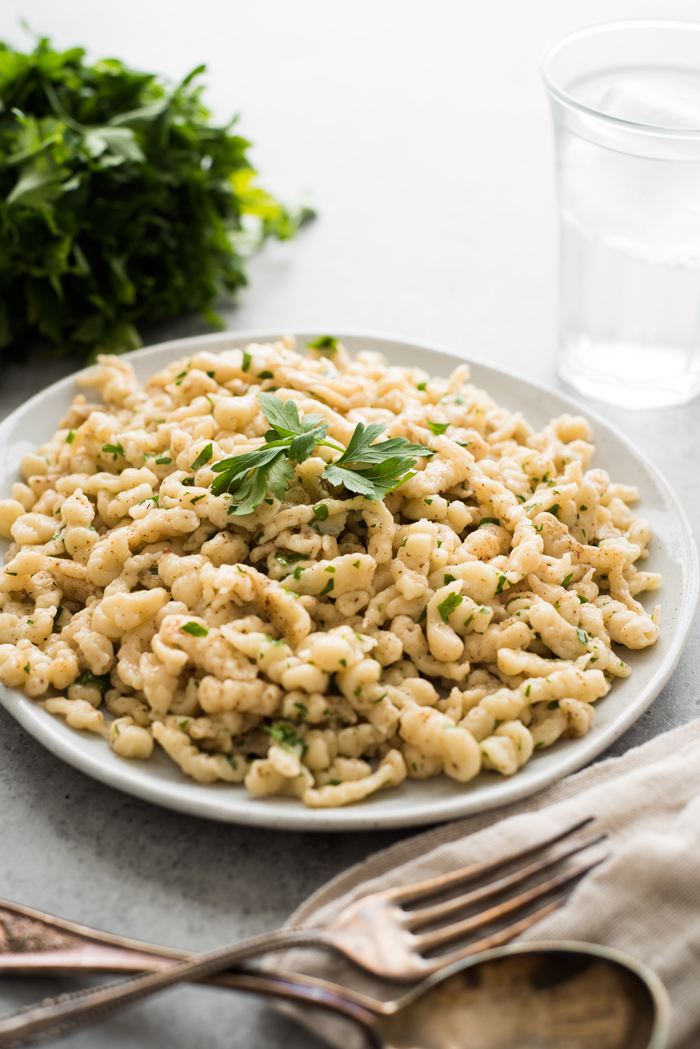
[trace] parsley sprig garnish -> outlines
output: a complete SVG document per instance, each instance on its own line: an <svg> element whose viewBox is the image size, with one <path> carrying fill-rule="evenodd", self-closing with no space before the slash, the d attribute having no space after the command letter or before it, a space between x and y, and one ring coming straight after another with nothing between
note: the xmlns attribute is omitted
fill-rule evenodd
<svg viewBox="0 0 700 1049"><path fill-rule="evenodd" d="M262 393L257 396L265 416L272 428L265 433L265 447L213 463L210 469L218 474L211 486L212 493L217 496L227 492L235 496L228 513L240 516L253 512L266 496L268 488L271 494L281 500L295 477L292 462L301 463L309 458L317 446L330 448L342 454L325 468L322 477L330 483L373 500L380 500L413 475L418 456L433 455L432 449L411 443L404 437L392 438L377 444L373 443L387 429L383 424L373 423L367 426L358 422L347 448L326 439L328 424L321 414L312 413L299 417L297 404L291 398L285 402L270 393Z"/></svg>

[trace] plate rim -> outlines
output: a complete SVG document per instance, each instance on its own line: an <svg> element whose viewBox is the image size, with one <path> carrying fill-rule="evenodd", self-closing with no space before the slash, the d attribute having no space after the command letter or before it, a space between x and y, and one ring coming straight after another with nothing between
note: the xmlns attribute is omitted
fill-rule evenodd
<svg viewBox="0 0 700 1049"><path fill-rule="evenodd" d="M467 357L442 344L381 331L343 327L332 329L340 339L366 339L444 355L458 363L472 364L525 385L530 389L554 397L575 413L583 415L614 435L654 481L674 508L683 540L684 587L679 606L679 618L668 654L633 702L596 736L585 736L551 768L529 773L529 778L499 779L486 797L466 793L447 799L411 799L405 811L373 812L372 798L352 807L329 810L310 810L293 799L275 799L286 803L283 812L262 805L230 806L230 784L209 784L201 797L180 796L177 787L187 791L205 786L186 780L181 784L156 777L143 783L130 761L111 767L80 746L89 735L72 729L45 712L35 702L16 690L0 685L0 702L25 730L54 755L99 782L143 800L196 817L268 829L311 832L336 832L413 827L446 822L497 808L528 798L583 767L605 750L642 716L669 680L678 663L693 626L700 590L700 560L687 514L660 470L621 430L595 410L551 386L538 383L515 370L495 365L471 353ZM233 341L275 341L288 332L302 340L319 334L318 327L296 324L290 328L282 326L227 331L166 340L123 355L129 361L143 360L155 354L195 352L192 347L217 349ZM18 407L0 423L0 448L16 422L54 392L74 386L77 376L91 366L85 366L42 389ZM9 480L0 464L0 481Z"/></svg>

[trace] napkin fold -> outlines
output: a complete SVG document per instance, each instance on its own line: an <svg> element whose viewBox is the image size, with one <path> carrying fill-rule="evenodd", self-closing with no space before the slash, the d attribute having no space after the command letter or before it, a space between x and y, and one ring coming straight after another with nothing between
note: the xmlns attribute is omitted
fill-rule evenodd
<svg viewBox="0 0 700 1049"><path fill-rule="evenodd" d="M611 855L580 882L567 904L524 934L520 940L577 939L617 948L644 962L660 976L671 996L673 1012L669 1049L696 1049L700 1044L700 722L699 718L619 757L600 762L524 801L433 829L381 851L325 884L291 915L288 926L307 927L326 924L345 906L361 896L392 886L407 884L475 862L490 859L538 841L590 815L596 818L592 829L608 834L605 850ZM276 966L329 979L385 1000L405 989L373 977L331 952L303 949L276 956ZM338 1049L365 1049L362 1034L347 1022L317 1011L283 1008Z"/></svg>

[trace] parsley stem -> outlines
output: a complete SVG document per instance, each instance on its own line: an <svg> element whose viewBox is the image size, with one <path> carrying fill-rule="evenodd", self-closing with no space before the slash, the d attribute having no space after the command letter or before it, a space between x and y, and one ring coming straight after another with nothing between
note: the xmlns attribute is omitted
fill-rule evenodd
<svg viewBox="0 0 700 1049"><path fill-rule="evenodd" d="M317 446L322 446L327 447L342 454L347 450L343 446L332 443L326 440L317 440L316 443Z"/></svg>

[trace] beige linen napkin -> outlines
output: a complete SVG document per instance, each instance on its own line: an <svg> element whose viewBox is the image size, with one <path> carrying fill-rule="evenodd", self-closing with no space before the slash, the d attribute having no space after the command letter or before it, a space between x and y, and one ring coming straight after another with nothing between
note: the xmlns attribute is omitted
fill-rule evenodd
<svg viewBox="0 0 700 1049"><path fill-rule="evenodd" d="M515 805L436 828L380 852L326 884L298 908L287 924L306 927L325 923L355 898L390 886L409 883L530 844L591 814L596 818L595 829L607 832L610 858L584 878L565 907L545 919L522 937L531 940L562 939L582 940L618 948L645 962L660 976L672 997L673 1019L669 1049L700 1047L700 718L619 757L599 763ZM331 952L296 950L274 960L281 967L320 976L387 1000L398 989L364 973ZM316 1011L284 1008L339 1049L361 1049L364 1038L346 1022Z"/></svg>

